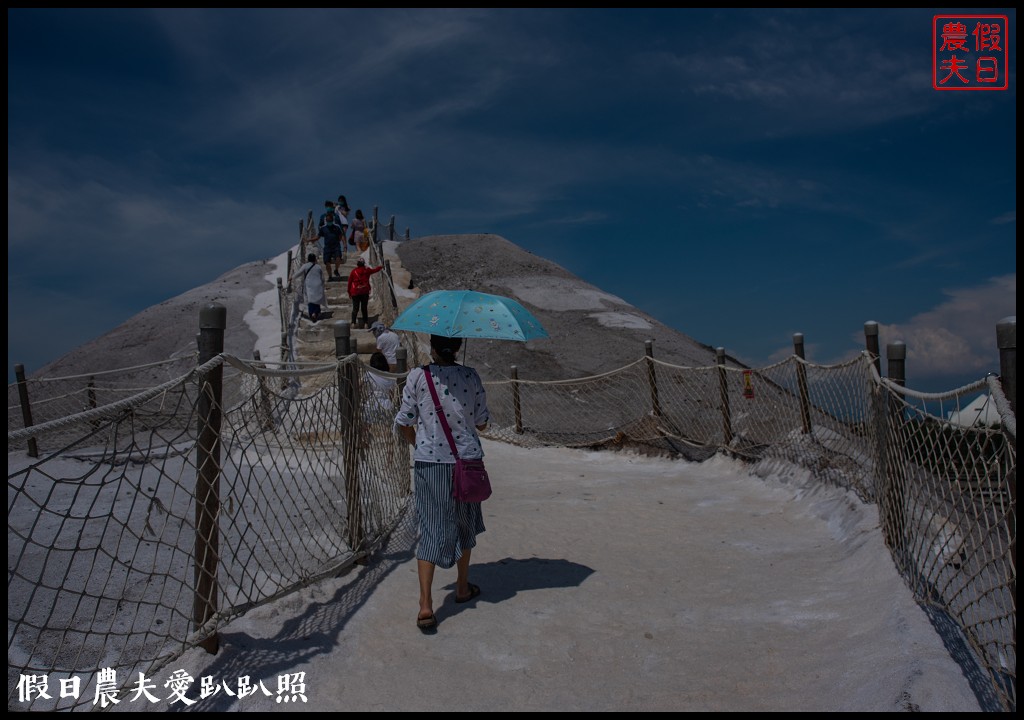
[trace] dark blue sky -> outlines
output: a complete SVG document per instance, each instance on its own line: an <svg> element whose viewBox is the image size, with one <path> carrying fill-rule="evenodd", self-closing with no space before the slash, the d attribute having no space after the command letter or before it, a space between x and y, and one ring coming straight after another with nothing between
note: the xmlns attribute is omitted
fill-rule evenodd
<svg viewBox="0 0 1024 720"><path fill-rule="evenodd" d="M908 342L910 384L921 389L947 388L996 370L995 323L1016 311L1016 156L1015 10L970 10L1009 16L1009 90L943 93L932 88L932 10L122 10L13 10L8 11L9 366L21 361L31 371L148 307L208 281L245 262L276 256L296 239L298 219L340 193L367 212L375 205L415 235L492 231L559 264L703 343L719 346L753 366L790 354L792 332L804 332L810 361L836 363L862 348L864 321L882 323L882 342Z"/></svg>

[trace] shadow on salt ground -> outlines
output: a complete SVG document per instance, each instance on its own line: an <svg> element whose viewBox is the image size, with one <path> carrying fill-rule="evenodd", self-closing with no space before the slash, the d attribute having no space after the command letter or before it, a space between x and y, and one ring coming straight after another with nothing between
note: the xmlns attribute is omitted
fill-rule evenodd
<svg viewBox="0 0 1024 720"><path fill-rule="evenodd" d="M219 678L235 678L253 674L253 668L259 668L259 677L253 677L251 682L256 683L263 678L272 678L292 672L296 666L318 656L336 651L339 637L349 621L390 573L413 558L417 532L414 512L406 512L395 530L380 550L374 553L371 564L360 572L351 582L339 587L330 599L320 602L312 602L297 616L284 622L280 632L273 637L255 638L244 632L220 632L221 648L216 659L203 669L203 674ZM238 699L221 691L204 699L199 698L199 682L191 684L187 696L196 703L186 707L180 702L168 707L167 711L227 712ZM266 686L271 693L276 693L277 687ZM278 602L288 602L286 597Z"/></svg>
<svg viewBox="0 0 1024 720"><path fill-rule="evenodd" d="M455 605L447 600L454 601L455 582L443 587L451 593L436 613L439 619L455 615L461 611L481 602L497 603L509 600L521 592L540 589L577 587L595 571L591 568L563 559L549 559L533 557L522 559L508 558L481 564L471 564L469 576L472 582L480 586L482 591L478 597L464 604Z"/></svg>
<svg viewBox="0 0 1024 720"><path fill-rule="evenodd" d="M966 641L960 628L949 614L940 608L926 602L919 603L952 658L960 667L983 712L1003 712L1004 710L993 687L991 679Z"/></svg>
<svg viewBox="0 0 1024 720"><path fill-rule="evenodd" d="M259 677L253 677L252 682L289 673L297 666L317 656L335 652L343 629L374 591L389 574L414 558L417 530L414 512L407 512L381 550L374 554L371 565L363 569L352 581L339 588L329 600L311 603L297 616L284 622L280 632L269 638L255 638L244 632L221 632L221 652L201 673L216 678L236 678L251 674L254 668L259 668ZM591 568L562 559L533 558L522 559L508 558L471 566L471 579L484 589L482 595L463 605L446 604L438 616L451 616L480 602L501 603L529 590L578 586L595 571ZM188 706L178 702L166 709L171 712L214 711L230 711L238 699L221 691L200 700L198 683L193 683L186 695L196 703ZM455 583L445 588L455 593ZM267 686L270 693L276 693L277 688Z"/></svg>

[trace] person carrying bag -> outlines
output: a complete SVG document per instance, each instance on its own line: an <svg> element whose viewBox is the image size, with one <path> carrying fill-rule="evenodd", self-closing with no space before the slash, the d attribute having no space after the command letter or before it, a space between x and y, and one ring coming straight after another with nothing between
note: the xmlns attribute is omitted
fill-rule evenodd
<svg viewBox="0 0 1024 720"><path fill-rule="evenodd" d="M433 611L432 586L435 567L450 568L457 565L454 602L467 603L481 594L480 588L468 581L470 557L478 535L485 531L480 502L490 496L490 484L483 466L483 450L478 432L486 427L489 416L483 384L477 371L455 362L462 339L430 335L432 364L412 369L407 377L395 423L406 441L413 446L414 474L414 502L418 526L416 553L420 596L417 626L422 632L434 632L438 623Z"/></svg>
<svg viewBox="0 0 1024 720"><path fill-rule="evenodd" d="M452 497L461 502L482 502L488 499L492 493L488 475L482 459L463 459L459 457L457 448L430 374L429 365L424 365L423 370L427 380L427 385L433 399L436 413L456 461L453 473Z"/></svg>

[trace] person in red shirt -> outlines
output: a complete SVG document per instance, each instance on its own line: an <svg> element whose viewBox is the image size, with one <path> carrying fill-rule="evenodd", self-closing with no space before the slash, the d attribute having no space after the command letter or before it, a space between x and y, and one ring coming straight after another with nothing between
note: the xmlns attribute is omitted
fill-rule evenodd
<svg viewBox="0 0 1024 720"><path fill-rule="evenodd" d="M375 268L368 268L364 259L360 258L357 262L357 266L349 274L347 290L352 302L352 324L354 328L359 329L368 327L368 301L371 290L370 277L383 269L383 265ZM361 309L363 323L357 323L357 317Z"/></svg>

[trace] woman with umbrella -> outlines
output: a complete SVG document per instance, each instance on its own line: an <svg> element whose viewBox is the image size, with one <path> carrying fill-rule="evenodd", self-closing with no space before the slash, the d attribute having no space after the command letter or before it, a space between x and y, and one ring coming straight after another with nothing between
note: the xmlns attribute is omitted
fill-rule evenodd
<svg viewBox="0 0 1024 720"><path fill-rule="evenodd" d="M457 565L455 603L469 602L480 594L480 588L469 582L468 575L471 551L476 544L476 536L485 530L480 503L465 503L452 498L452 482L455 457L435 407L435 400L427 383L432 383L459 456L464 459L479 459L484 456L478 432L486 427L489 417L485 392L479 375L475 369L458 364L455 360L462 343L462 338L430 335L432 364L424 368L415 368L408 375L403 393L402 403L395 420L403 436L413 446L415 505L418 517L419 537L416 553L419 585L419 609L416 625L426 633L436 628L431 589L436 565L446 569Z"/></svg>

